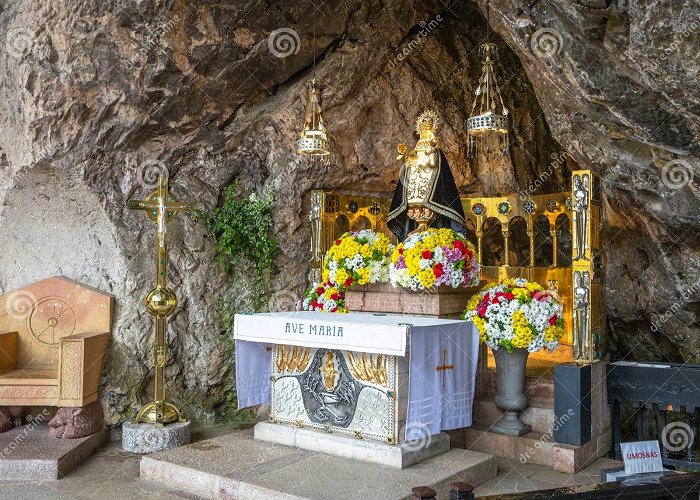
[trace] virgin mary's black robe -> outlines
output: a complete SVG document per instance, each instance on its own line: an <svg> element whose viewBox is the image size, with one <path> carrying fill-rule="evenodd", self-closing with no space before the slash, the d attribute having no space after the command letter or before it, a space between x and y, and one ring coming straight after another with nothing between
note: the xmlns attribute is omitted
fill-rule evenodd
<svg viewBox="0 0 700 500"><path fill-rule="evenodd" d="M436 219L429 225L433 228L450 228L466 236L467 231L463 209L457 187L446 157L443 152L439 150L438 172L432 187L429 199L423 204L437 214ZM401 170L398 183L393 196L388 216L387 226L396 236L400 242L404 241L408 233L416 229L417 223L407 216L408 208L406 191L407 183L405 178L406 168L405 163Z"/></svg>

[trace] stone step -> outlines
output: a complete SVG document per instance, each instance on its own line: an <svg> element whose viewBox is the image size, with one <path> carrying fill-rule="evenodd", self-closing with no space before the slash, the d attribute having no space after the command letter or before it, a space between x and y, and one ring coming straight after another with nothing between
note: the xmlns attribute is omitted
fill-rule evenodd
<svg viewBox="0 0 700 500"><path fill-rule="evenodd" d="M533 399L529 403L529 407L520 414L521 418L523 422L532 426L533 431L543 433L551 433L555 420L555 416L552 402ZM473 408L473 420L488 426L492 425L501 417L503 413L496 405L492 396L475 400Z"/></svg>
<svg viewBox="0 0 700 500"><path fill-rule="evenodd" d="M107 430L103 429L92 435L83 438L73 439L58 439L50 436L48 424L26 424L0 434L0 480L37 481L53 481L64 477L72 470L84 462L108 441L109 435Z"/></svg>
<svg viewBox="0 0 700 500"><path fill-rule="evenodd" d="M531 403L534 402L550 403L553 408L554 394L554 380L546 375L541 376L526 376L525 393ZM485 395L494 396L498 391L497 377L494 369L490 369L486 371L485 390Z"/></svg>
<svg viewBox="0 0 700 500"><path fill-rule="evenodd" d="M196 496L211 499L230 498L301 499L324 499L363 500L368 498L397 499L409 497L413 486L428 486L436 490L439 498L449 498L450 482L465 481L475 486L497 475L497 460L492 454L461 449L453 449L404 470L256 440L249 435L235 432L213 438L143 457L140 466L141 477Z"/></svg>
<svg viewBox="0 0 700 500"><path fill-rule="evenodd" d="M489 431L486 425L476 422L471 427L466 429L466 450L493 453L500 457L525 463L531 463L544 465L565 473L573 474L593 463L600 457L606 456L611 446L611 434L610 429L582 446L577 446L555 443L551 434L534 431L518 437L501 434Z"/></svg>
<svg viewBox="0 0 700 500"><path fill-rule="evenodd" d="M549 402L553 407L554 397L554 383L553 379L545 377L526 377L525 395L532 401Z"/></svg>

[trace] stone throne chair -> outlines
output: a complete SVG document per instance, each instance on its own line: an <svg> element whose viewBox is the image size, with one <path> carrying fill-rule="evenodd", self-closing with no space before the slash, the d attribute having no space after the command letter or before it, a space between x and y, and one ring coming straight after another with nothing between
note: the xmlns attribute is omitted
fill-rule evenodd
<svg viewBox="0 0 700 500"><path fill-rule="evenodd" d="M98 420L101 426L102 408L97 400L104 357L110 341L114 304L114 296L63 277L52 277L0 296L0 407L10 407L14 416L21 415L21 407L34 406L61 407L50 426L61 429L51 433L58 437L76 437L75 426L83 427L82 435L86 435L85 420ZM74 429L66 434L66 427ZM83 418L75 418L83 412Z"/></svg>

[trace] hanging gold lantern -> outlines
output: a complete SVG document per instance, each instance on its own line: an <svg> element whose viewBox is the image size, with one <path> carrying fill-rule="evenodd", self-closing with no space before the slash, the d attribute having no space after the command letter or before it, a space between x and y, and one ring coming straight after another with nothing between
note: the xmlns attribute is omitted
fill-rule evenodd
<svg viewBox="0 0 700 500"><path fill-rule="evenodd" d="M481 153L489 160L508 155L508 110L504 104L494 72L494 58L497 52L497 48L495 44L488 42L479 46L479 54L482 60L482 72L468 123L468 157L475 158Z"/></svg>
<svg viewBox="0 0 700 500"><path fill-rule="evenodd" d="M308 86L308 103L304 127L296 144L298 154L313 156L325 156L330 154L330 148L326 129L322 118L321 99L321 91L314 78Z"/></svg>

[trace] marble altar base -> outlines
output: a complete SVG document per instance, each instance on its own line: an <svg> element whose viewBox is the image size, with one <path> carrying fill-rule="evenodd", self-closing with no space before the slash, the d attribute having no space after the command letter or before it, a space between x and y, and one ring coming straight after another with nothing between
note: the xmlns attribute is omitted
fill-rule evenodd
<svg viewBox="0 0 700 500"><path fill-rule="evenodd" d="M306 408L304 403L305 393L302 383L295 377L301 373L298 369L291 372L278 370L278 362L280 349L275 347L273 357L271 418L282 429L291 425L302 426L307 430L315 429L320 441L332 434L336 436L343 435L349 443L356 441L356 432L360 432L364 441L372 440L383 446L392 446L385 443L399 443L405 439L401 430L406 426L409 392L409 372L410 354L404 357L394 356L384 356L385 364L385 380L382 384L372 380L358 380L350 370L349 351L318 349L309 349L312 371L314 366L323 367L329 352L342 373L343 380L352 380L354 384L361 384L365 387L359 394L353 410L349 412L354 414L352 421L344 426L321 423L310 418L312 411ZM358 361L365 357L371 363L376 363L378 358L377 354L363 353L353 353ZM319 355L321 362L314 359Z"/></svg>
<svg viewBox="0 0 700 500"><path fill-rule="evenodd" d="M420 462L446 452L450 449L450 438L445 432L436 434L419 441L405 442L395 445L364 439L360 439L287 425L268 422L260 422L255 426L254 435L255 439L312 451L327 453L342 457L385 465L391 467L403 469Z"/></svg>
<svg viewBox="0 0 700 500"><path fill-rule="evenodd" d="M77 439L59 439L51 436L47 424L33 426L27 425L21 426L0 434L0 478L4 480L31 481L47 481L60 479L87 460L91 455L108 441L109 434L106 429L89 436Z"/></svg>
<svg viewBox="0 0 700 500"><path fill-rule="evenodd" d="M270 394L270 424L258 424L255 435L257 439L400 468L404 468L449 450L449 437L440 431L460 428L471 423L471 406L474 390L478 336L473 325L465 321L400 315L356 313L337 315L307 312L236 315L234 324L237 344L237 384L246 406L268 402L266 391Z"/></svg>
<svg viewBox="0 0 700 500"><path fill-rule="evenodd" d="M454 449L403 470L373 463L368 463L261 441L240 433L231 433L171 450L143 457L140 466L141 477L200 497L212 499L229 498L261 499L364 500L371 498L397 499L410 497L412 487L428 486L436 490L439 498L449 498L450 482L464 481L475 486L496 476L498 461L491 455Z"/></svg>

